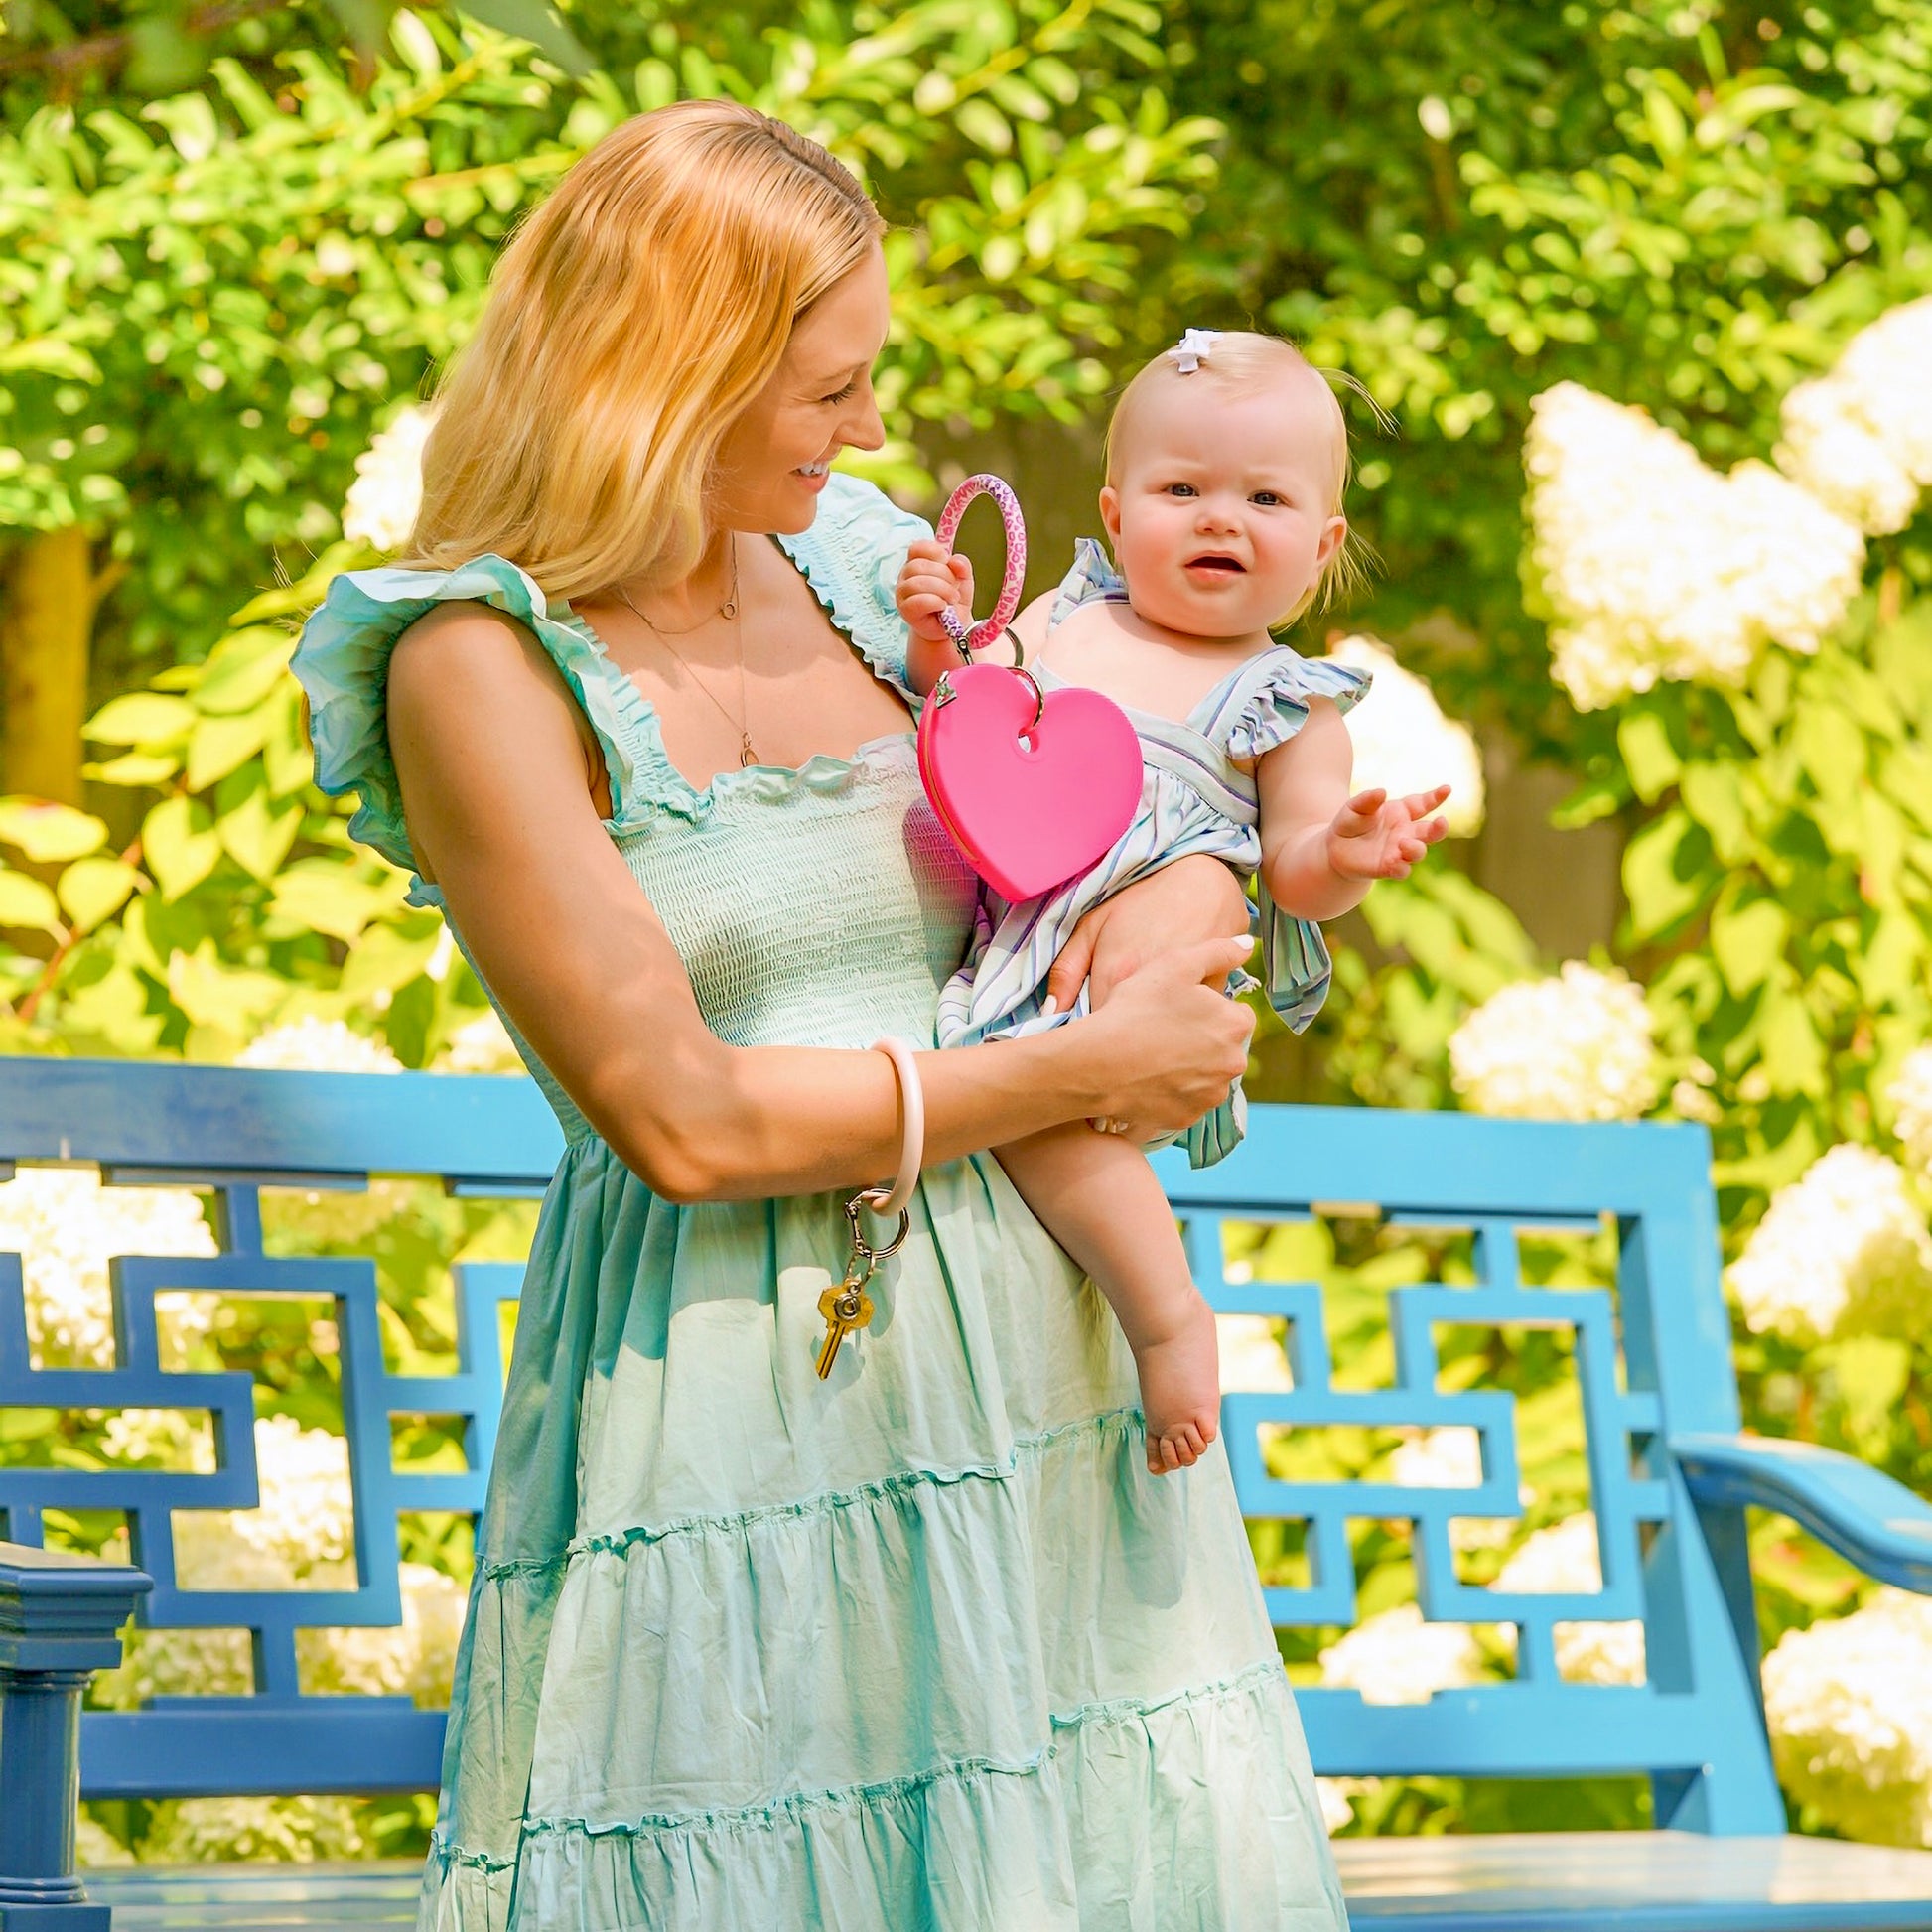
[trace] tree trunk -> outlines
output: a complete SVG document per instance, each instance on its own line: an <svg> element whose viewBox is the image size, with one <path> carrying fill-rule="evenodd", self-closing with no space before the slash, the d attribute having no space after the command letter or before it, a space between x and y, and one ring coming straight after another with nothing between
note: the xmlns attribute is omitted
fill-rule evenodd
<svg viewBox="0 0 1932 1932"><path fill-rule="evenodd" d="M82 725L86 715L91 626L101 588L94 577L88 533L78 525L22 533L0 557L0 702L4 702L4 728L0 730L0 784L8 792L81 804Z"/></svg>

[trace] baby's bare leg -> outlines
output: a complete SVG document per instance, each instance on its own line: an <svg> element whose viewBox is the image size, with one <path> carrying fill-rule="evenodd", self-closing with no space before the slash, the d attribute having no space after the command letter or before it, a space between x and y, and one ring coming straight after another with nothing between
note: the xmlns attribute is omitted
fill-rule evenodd
<svg viewBox="0 0 1932 1932"><path fill-rule="evenodd" d="M1132 1144L1074 1122L995 1150L1016 1187L1044 1226L1105 1294L1136 1356L1146 1427L1148 1465L1156 1474L1192 1464L1217 1432L1219 1390L1216 1332L1212 1311L1193 1283L1169 1203L1144 1155Z"/></svg>

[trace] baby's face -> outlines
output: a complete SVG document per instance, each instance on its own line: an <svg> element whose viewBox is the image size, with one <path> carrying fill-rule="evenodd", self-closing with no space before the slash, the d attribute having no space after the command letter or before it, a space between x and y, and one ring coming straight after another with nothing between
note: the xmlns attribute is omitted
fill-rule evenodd
<svg viewBox="0 0 1932 1932"><path fill-rule="evenodd" d="M1341 541L1346 523L1334 510L1339 459L1335 405L1320 377L1309 369L1239 390L1182 376L1161 386L1136 413L1130 445L1121 455L1117 482L1101 492L1100 509L1134 609L1144 619L1175 632L1212 639L1250 638L1298 607Z"/></svg>

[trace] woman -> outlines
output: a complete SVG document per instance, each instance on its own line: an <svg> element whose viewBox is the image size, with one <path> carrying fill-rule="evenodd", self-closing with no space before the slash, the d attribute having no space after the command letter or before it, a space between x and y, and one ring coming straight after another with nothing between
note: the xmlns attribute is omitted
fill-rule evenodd
<svg viewBox="0 0 1932 1932"><path fill-rule="evenodd" d="M1326 1932L1343 1921L1300 1734L1221 1456L1159 1482L1142 1470L1130 1356L1106 1311L981 1150L1060 1121L1114 1115L1146 1134L1181 1128L1221 1097L1244 1063L1249 1016L1218 993L1247 941L1154 935L1226 931L1234 896L1222 871L1190 860L1146 883L1062 968L1062 998L1110 960L1117 984L1099 1012L1041 1038L919 1057L928 1123L911 1238L872 1285L878 1315L819 1380L820 1293L846 1253L843 1199L898 1160L902 1116L881 1034L929 1047L937 991L963 953L975 891L918 788L892 581L918 523L827 465L883 439L869 378L890 321L878 213L824 151L750 109L690 102L629 123L578 165L505 252L475 340L445 386L410 566L339 579L299 648L325 785L361 794L355 833L417 876L417 901L442 906L564 1121L568 1146L533 1244L456 1685L424 1927L1017 1932L1242 1926Z"/></svg>

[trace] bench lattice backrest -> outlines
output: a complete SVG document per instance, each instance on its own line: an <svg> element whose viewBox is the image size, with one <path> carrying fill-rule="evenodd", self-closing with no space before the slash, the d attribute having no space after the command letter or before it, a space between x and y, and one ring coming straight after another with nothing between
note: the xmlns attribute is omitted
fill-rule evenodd
<svg viewBox="0 0 1932 1932"><path fill-rule="evenodd" d="M1371 1517L1410 1525L1421 1610L1429 1620L1517 1626L1515 1677L1405 1706L1366 1705L1354 1691L1305 1689L1302 1710L1317 1769L1335 1774L1651 1775L1659 1821L1723 1831L1783 1829L1757 1703L1755 1637L1740 1511L1694 1506L1666 1446L1671 1435L1734 1431L1738 1419L1703 1132L1678 1126L1547 1127L1455 1116L1258 1107L1238 1154L1199 1174L1163 1156L1160 1169L1184 1222L1197 1277L1221 1311L1285 1317L1293 1387L1225 1399L1228 1451L1247 1515L1300 1526L1308 1581L1267 1589L1277 1625L1348 1626L1357 1620L1349 1523ZM0 1465L0 1536L37 1544L47 1509L122 1512L136 1563L156 1579L142 1621L157 1627L247 1630L256 1686L249 1698L165 1698L138 1712L90 1712L83 1722L82 1784L90 1796L428 1788L436 1782L443 1718L398 1699L301 1696L296 1632L399 1622L397 1514L478 1510L502 1387L497 1308L517 1295L517 1264L461 1264L455 1272L458 1368L453 1375L400 1376L385 1368L375 1271L368 1260L264 1255L260 1190L359 1183L368 1173L432 1176L456 1192L508 1196L541 1190L561 1147L554 1121L528 1081L283 1073L134 1064L0 1061L0 1162L90 1162L112 1182L202 1187L213 1198L220 1253L205 1260L130 1256L114 1265L116 1359L112 1369L31 1366L19 1258L0 1256L0 1409L206 1411L216 1454L210 1472ZM167 1370L158 1347L155 1296L181 1290L332 1302L353 1503L356 1587L314 1591L185 1589L178 1585L173 1510L250 1509L258 1502L251 1376ZM1438 1386L1438 1327L1563 1328L1573 1337L1603 1588L1590 1594L1509 1594L1458 1580L1451 1522L1521 1514L1515 1401L1505 1390ZM1305 1221L1341 1202L1464 1239L1475 1282L1398 1286L1388 1293L1396 1374L1387 1388L1336 1387L1317 1282L1259 1282L1227 1268L1224 1225ZM1269 1471L1263 1439L1281 1427L1472 1430L1481 1442L1480 1482L1456 1489L1289 1480ZM1556 1669L1559 1624L1642 1620L1648 1681L1638 1685L1566 1684ZM1615 1288L1527 1286L1516 1263L1525 1230L1587 1235L1614 1225ZM391 1419L427 1415L460 1420L469 1472L413 1472L392 1467Z"/></svg>

